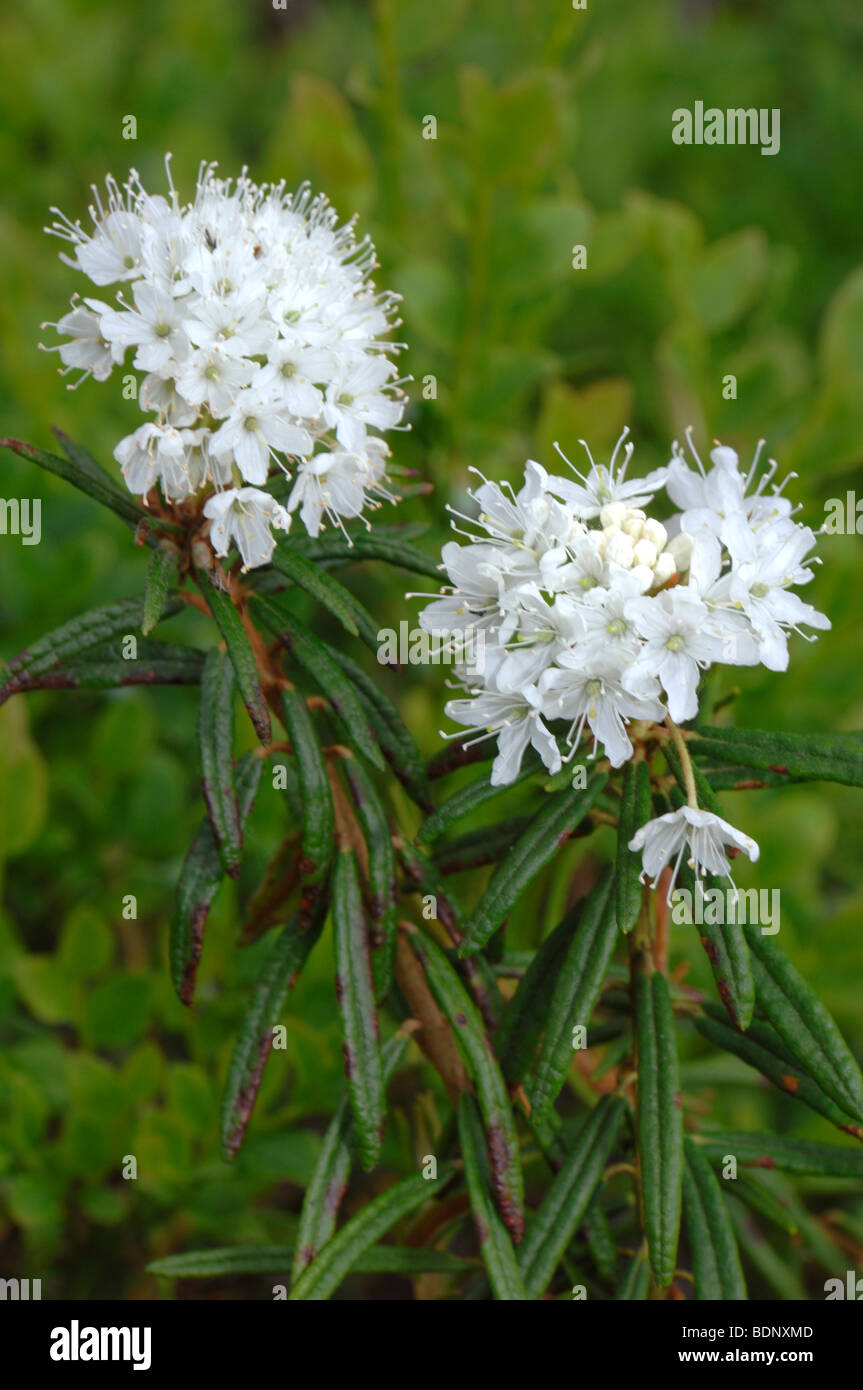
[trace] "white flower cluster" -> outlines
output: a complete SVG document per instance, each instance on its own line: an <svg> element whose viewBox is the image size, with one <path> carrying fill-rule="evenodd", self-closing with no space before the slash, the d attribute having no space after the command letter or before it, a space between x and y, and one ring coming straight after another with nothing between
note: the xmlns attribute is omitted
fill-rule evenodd
<svg viewBox="0 0 863 1390"><path fill-rule="evenodd" d="M447 632L455 649L480 632L484 639L484 661L479 675L460 670L465 696L448 701L446 714L480 738L498 737L491 783L503 785L515 779L529 744L553 773L575 754L586 724L614 767L632 756L629 720L687 722L697 714L700 675L712 664L788 666L787 633L802 626L829 628L829 621L790 590L813 577L804 560L816 542L813 531L793 519L792 505L772 483L775 462L758 476L760 448L747 475L741 472L733 449L715 446L706 470L689 440L696 466L691 469L676 444L669 464L638 481L625 479L632 449L624 431L608 467L592 464L587 475L576 480L548 474L537 462L528 462L521 491L484 480L472 495L480 507L479 533L443 546L443 564L452 586L420 614L423 628ZM665 523L649 518L643 509L662 486L679 511Z"/></svg>
<svg viewBox="0 0 863 1390"><path fill-rule="evenodd" d="M275 543L271 528L287 529L297 508L308 533L317 536L324 516L335 524L359 516L374 495L385 496L387 446L380 435L401 421L403 402L395 367L381 338L393 325L396 296L376 291L370 277L375 261L371 241L356 239L353 221L342 226L325 196L312 197L307 185L290 194L283 184L256 186L244 173L235 181L216 178L214 165L201 166L193 203L180 206L167 161L170 197L149 196L134 170L122 189L109 176L105 202L95 188L91 234L60 214L50 231L70 242L74 253L60 257L101 287L122 283L115 308L97 298L73 299L73 309L54 326L70 339L57 347L65 367L104 382L132 347L132 365L143 374L137 394L140 408L153 417L120 442L115 452L129 490L144 497L157 485L168 503L181 503L206 487L216 489L204 506L217 552L226 554L233 537L247 567L268 562ZM273 462L290 478L285 460L292 461L294 482L285 508L264 490Z"/></svg>

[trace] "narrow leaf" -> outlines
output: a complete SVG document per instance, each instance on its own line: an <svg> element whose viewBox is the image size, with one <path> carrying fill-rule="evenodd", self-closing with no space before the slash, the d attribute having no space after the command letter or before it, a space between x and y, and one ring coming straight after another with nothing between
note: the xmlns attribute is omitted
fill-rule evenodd
<svg viewBox="0 0 863 1390"><path fill-rule="evenodd" d="M818 1083L822 1090L857 1120L863 1120L863 1075L828 1010L774 940L751 925L746 928L746 935L752 954L758 1004L790 1052Z"/></svg>
<svg viewBox="0 0 863 1390"><path fill-rule="evenodd" d="M746 1288L733 1228L726 1204L718 1182L702 1152L688 1140L684 1143L685 1163L683 1175L683 1203L692 1258L698 1300L738 1301L747 1299Z"/></svg>
<svg viewBox="0 0 863 1390"><path fill-rule="evenodd" d="M278 1024L286 999L322 929L323 918L320 914L306 930L300 930L298 918L289 922L271 947L241 1025L228 1067L221 1105L221 1137L222 1155L227 1160L233 1157L240 1146L255 1103L265 1067L273 1042L273 1029Z"/></svg>
<svg viewBox="0 0 863 1390"><path fill-rule="evenodd" d="M392 984L396 944L396 857L387 814L369 774L358 759L345 759L344 767L368 850L368 904L371 922L372 965L375 984L375 997L379 1001L387 995Z"/></svg>
<svg viewBox="0 0 863 1390"><path fill-rule="evenodd" d="M439 1006L449 1021L460 1055L475 1084L486 1135L496 1203L508 1230L517 1243L521 1238L524 1221L524 1186L515 1121L505 1082L477 1009L443 950L429 937L413 932L409 937L411 947L424 968L429 986Z"/></svg>
<svg viewBox="0 0 863 1390"><path fill-rule="evenodd" d="M706 920L711 914L705 911L705 894L718 888L722 895L722 901L726 902L726 885L713 875L696 881L695 874L686 866L682 866L679 877L680 886L688 891L693 908L694 923L714 974L717 990L732 1022L741 1030L746 1030L751 1023L755 1005L755 984L747 942L741 925L728 914L722 913L723 920L715 924Z"/></svg>
<svg viewBox="0 0 863 1390"><path fill-rule="evenodd" d="M696 1135L694 1141L705 1158L720 1165L728 1154L734 1156L739 1166L779 1170L803 1176L863 1179L863 1150L850 1146L845 1147L814 1141L807 1141L766 1133L743 1133L727 1131L714 1131Z"/></svg>
<svg viewBox="0 0 863 1390"><path fill-rule="evenodd" d="M305 699L297 690L285 690L282 694L283 718L292 743L297 762L302 810L303 851L300 863L303 885L300 918L302 923L308 921L315 910L323 886L329 874L333 851L335 824L331 787L324 758Z"/></svg>
<svg viewBox="0 0 863 1390"><path fill-rule="evenodd" d="M277 637L280 643L303 668L310 674L330 703L335 714L342 724L349 740L380 770L385 769L380 750L374 738L366 713L353 688L323 644L307 630L299 620L286 609L267 597L256 595L256 601L266 624Z"/></svg>
<svg viewBox="0 0 863 1390"><path fill-rule="evenodd" d="M142 631L145 636L149 635L161 619L170 586L176 582L178 569L177 562L177 554L161 544L153 548L148 566L143 610Z"/></svg>
<svg viewBox="0 0 863 1390"><path fill-rule="evenodd" d="M637 1144L643 1221L654 1278L661 1287L668 1287L674 1275L680 1223L682 1194L683 1136L679 1072L673 1014L667 982L658 971L648 975L640 975L637 984Z"/></svg>
<svg viewBox="0 0 863 1390"><path fill-rule="evenodd" d="M542 1296L575 1233L583 1221L592 1199L602 1180L602 1175L615 1142L626 1106L620 1098L606 1096L599 1102L582 1127L562 1166L552 1181L538 1210L529 1225L519 1253L519 1261L529 1298L536 1299Z"/></svg>
<svg viewBox="0 0 863 1390"><path fill-rule="evenodd" d="M644 1301L647 1297L649 1285L650 1271L648 1262L642 1253L635 1255L628 1266L620 1285L615 1295L616 1301Z"/></svg>
<svg viewBox="0 0 863 1390"><path fill-rule="evenodd" d="M458 1114L459 1139L472 1212L481 1254L495 1299L503 1301L524 1300L528 1298L510 1235L492 1201L490 1173L484 1133L476 1104L470 1094L464 1093L459 1097Z"/></svg>
<svg viewBox="0 0 863 1390"><path fill-rule="evenodd" d="M202 679L197 728L203 796L221 862L226 873L233 877L238 876L242 855L242 831L235 784L232 752L233 738L233 697L234 685L231 666L226 654L214 647L207 655Z"/></svg>
<svg viewBox="0 0 863 1390"><path fill-rule="evenodd" d="M226 647L239 691L261 743L268 744L271 738L271 720L262 689L254 654L240 615L229 594L218 588L203 575L197 575L198 584L212 614Z"/></svg>
<svg viewBox="0 0 863 1390"><path fill-rule="evenodd" d="M166 1257L152 1262L146 1268L148 1273L162 1277L185 1278L204 1278L279 1273L289 1268L295 1255L294 1247L274 1245L258 1247L228 1247L189 1252ZM426 1273L457 1274L471 1269L471 1263L447 1251L381 1245L368 1247L354 1262L351 1272L355 1274L377 1274L392 1273L413 1276Z"/></svg>
<svg viewBox="0 0 863 1390"><path fill-rule="evenodd" d="M518 898L554 856L560 846L586 817L607 780L603 773L594 776L584 790L558 793L549 800L514 846L509 856L496 870L471 919L460 948L460 954L469 955L481 949L502 923Z"/></svg>
<svg viewBox="0 0 863 1390"><path fill-rule="evenodd" d="M588 1026L618 937L612 883L613 869L608 866L586 900L575 907L565 920L569 942L566 955L559 970L545 1021L545 1031L535 1072L527 1087L533 1115L539 1121L548 1115L566 1080L573 1059L573 1030L577 1025Z"/></svg>
<svg viewBox="0 0 863 1390"><path fill-rule="evenodd" d="M455 1170L450 1166L445 1166L436 1179L425 1179L418 1174L403 1179L366 1204L324 1247L292 1287L289 1297L291 1301L323 1301L329 1297L372 1245L390 1228L444 1188L452 1178Z"/></svg>
<svg viewBox="0 0 863 1390"><path fill-rule="evenodd" d="M30 676L16 676L9 686L0 688L0 705L13 694L34 690L85 689L112 689L142 685L199 685L202 676L205 654L192 648L142 639L138 641L136 659L124 659L107 644L89 648L82 656L60 663L41 673Z"/></svg>
<svg viewBox="0 0 863 1390"><path fill-rule="evenodd" d="M444 802L424 821L415 837L415 844L424 845L435 839L452 825L488 802L496 799L527 780L542 769L537 759L531 759L512 783L502 786L493 785L486 774L462 787Z"/></svg>
<svg viewBox="0 0 863 1390"><path fill-rule="evenodd" d="M295 1281L333 1235L340 1203L349 1177L357 1146L350 1096L347 1090L339 1103L324 1137L314 1172L306 1189L298 1229L291 1278ZM382 1050L384 1086L400 1064L407 1047L407 1037L397 1035L385 1044Z"/></svg>
<svg viewBox="0 0 863 1390"><path fill-rule="evenodd" d="M379 646L377 624L364 607L344 586L295 548L289 540L277 545L271 561L274 568L305 590L332 613L351 636L360 636L367 646L377 654Z"/></svg>
<svg viewBox="0 0 863 1390"><path fill-rule="evenodd" d="M513 1084L522 1082L533 1066L541 1033L546 1026L552 999L572 938L573 918L568 914L538 948L508 1005L496 1039L497 1050L507 1080Z"/></svg>
<svg viewBox="0 0 863 1390"><path fill-rule="evenodd" d="M189 1006L193 999L196 975L202 948L204 931L211 903L224 875L209 819L204 818L187 854L176 886L170 932L169 953L172 979L180 1000ZM249 752L238 761L236 773L236 785L241 822L245 822L252 809L262 770L262 760Z"/></svg>
<svg viewBox="0 0 863 1390"><path fill-rule="evenodd" d="M329 655L350 679L383 753L399 780L416 804L425 811L430 811L433 805L424 763L412 735L406 727L396 706L379 687L378 683L348 656L324 644Z"/></svg>
<svg viewBox="0 0 863 1390"><path fill-rule="evenodd" d="M97 646L101 648L119 635L130 636L140 631L141 615L141 600L137 597L111 603L74 618L10 659L3 671L6 679L0 690L0 703L19 690L32 686L33 680L61 663L74 661ZM175 598L166 605L164 616L171 616L180 610L182 603Z"/></svg>
<svg viewBox="0 0 863 1390"><path fill-rule="evenodd" d="M130 494L119 487L108 474L91 459L88 467L83 462L83 453L76 459L58 456L21 441L5 438L0 440L0 447L6 447L45 470L67 481L134 527L147 517L147 513L138 505Z"/></svg>
<svg viewBox="0 0 863 1390"><path fill-rule="evenodd" d="M355 534L348 543L338 531L326 532L314 539L303 537L290 540L290 550L299 551L313 560L348 564L370 560L378 560L413 572L430 576L439 583L441 579L440 562L424 554L411 543L412 534L421 534L427 527L396 526L380 527L376 525L374 531Z"/></svg>
<svg viewBox="0 0 863 1390"><path fill-rule="evenodd" d="M342 1020L344 1058L349 1092L362 1162L367 1171L375 1166L382 1146L385 1104L383 1074L368 938L355 856L351 850L342 850L336 857L333 894L333 919L336 968L336 992Z"/></svg>
<svg viewBox="0 0 863 1390"><path fill-rule="evenodd" d="M622 796L619 811L618 843L614 892L617 923L619 930L624 933L631 932L641 911L643 891L640 875L642 867L640 854L631 852L628 846L636 831L650 819L650 773L648 762L630 760L625 766Z"/></svg>
<svg viewBox="0 0 863 1390"><path fill-rule="evenodd" d="M724 1013L708 1001L703 1004L704 1015L693 1020L698 1032L714 1044L739 1057L784 1092L802 1101L842 1130L863 1141L863 1128L851 1115L824 1092L802 1062L794 1058L773 1028L757 1020L751 1024L745 1035L730 1027Z"/></svg>
<svg viewBox="0 0 863 1390"><path fill-rule="evenodd" d="M700 728L697 737L688 742L689 752L696 756L787 774L791 777L828 780L858 787L863 786L863 732L801 735L714 727Z"/></svg>

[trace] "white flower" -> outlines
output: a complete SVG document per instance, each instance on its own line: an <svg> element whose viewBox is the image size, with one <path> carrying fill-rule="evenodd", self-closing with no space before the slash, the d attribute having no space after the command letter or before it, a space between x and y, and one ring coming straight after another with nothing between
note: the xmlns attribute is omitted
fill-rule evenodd
<svg viewBox="0 0 863 1390"><path fill-rule="evenodd" d="M649 502L656 491L664 484L667 470L658 468L644 478L626 481L626 472L635 446L625 443L623 463L615 473L615 464L620 446L628 438L628 427L622 433L616 445L608 467L596 464L585 440L579 440L587 453L592 467L586 477L580 474L555 443L561 457L582 481L582 486L557 476L549 482L549 489L569 504L579 517L586 519L598 516L604 506L616 502L625 502L631 507L638 507Z"/></svg>
<svg viewBox="0 0 863 1390"><path fill-rule="evenodd" d="M154 416L136 443L123 443L124 474L142 493L161 486L168 502L191 496L208 483L264 485L271 470L303 460L290 503L314 535L326 521L341 526L381 500L397 500L387 488L386 465L389 451L381 435L399 424L405 407L392 358L398 347L383 341L394 320L396 297L373 286L374 249L368 239L357 242L353 222L341 226L327 200L304 187L290 194L283 184L256 186L244 173L236 181L217 178L214 165L201 166L193 202L183 206L174 190L167 161L169 197L150 196L133 172L122 189L109 177L105 196L94 190L92 233L59 214L50 231L70 244L72 254L61 258L99 285L125 285L113 304L87 299L53 325L68 338L57 346L63 365L103 381L131 346L135 352L133 366L145 375L137 397L141 410ZM204 450L184 462L153 430L206 430Z"/></svg>
<svg viewBox="0 0 863 1390"><path fill-rule="evenodd" d="M736 852L744 851L752 862L757 861L760 851L756 842L713 813L686 805L649 821L638 829L627 847L633 852L642 851L643 878L648 877L655 883L662 870L674 859L674 867L668 892L669 902L683 855L689 850L688 864L699 877L708 874L732 878L725 850L727 846Z"/></svg>
<svg viewBox="0 0 863 1390"><path fill-rule="evenodd" d="M624 687L621 680L625 666L611 654L586 653L571 649L558 654L556 667L545 672L539 684L542 711L548 719L561 718L572 721L566 740L573 754L577 747L586 721L596 740L602 744L613 767L621 766L631 756L633 749L626 730L626 719L633 718L655 721L663 719L663 711L658 699L658 687L647 678L637 693Z"/></svg>
<svg viewBox="0 0 863 1390"><path fill-rule="evenodd" d="M450 700L444 709L447 716L482 738L492 734L498 734L498 753L494 761L491 774L491 785L505 785L514 780L520 769L523 756L529 745L533 747L551 774L561 769L561 756L556 741L543 722L536 690L530 686L522 692L502 692L493 688L494 676L489 674L491 687L469 699Z"/></svg>
<svg viewBox="0 0 863 1390"><path fill-rule="evenodd" d="M291 519L287 510L268 494L253 487L216 492L204 505L204 515L211 520L210 537L217 555L228 555L232 539L236 543L242 557L244 569L267 564L271 558L276 543L271 528L288 531Z"/></svg>

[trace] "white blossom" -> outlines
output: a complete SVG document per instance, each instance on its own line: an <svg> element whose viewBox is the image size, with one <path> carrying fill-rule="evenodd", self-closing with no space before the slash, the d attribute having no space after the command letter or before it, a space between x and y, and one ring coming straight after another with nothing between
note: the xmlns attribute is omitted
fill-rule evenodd
<svg viewBox="0 0 863 1390"><path fill-rule="evenodd" d="M760 850L755 841L712 812L684 805L677 810L648 821L638 829L628 845L631 852L642 852L643 878L650 878L654 883L664 868L673 860L674 866L668 891L669 902L681 862L688 851L687 863L699 878L707 874L731 878L726 848L745 853L753 863L758 860Z"/></svg>
<svg viewBox="0 0 863 1390"><path fill-rule="evenodd" d="M247 494L244 482L264 489L273 470L295 475L288 510L298 510L311 535L327 522L341 526L383 499L395 500L387 486L385 432L400 425L405 403L391 355L399 348L383 340L394 323L397 296L377 291L371 278L375 262L371 242L357 240L353 222L341 225L325 197L313 197L305 184L293 194L282 183L258 186L243 172L236 181L217 178L214 165L202 165L192 203L180 204L167 161L169 196L150 196L133 170L122 188L109 176L104 194L93 188L92 231L58 213L50 232L69 244L61 258L100 287L116 286L116 302L79 300L54 326L65 339L56 348L65 367L102 381L132 353L132 366L143 374L138 397L139 408L151 417L116 448L127 485L142 496L159 487L167 502L180 501L211 487ZM177 436L183 430L194 431L194 444Z"/></svg>

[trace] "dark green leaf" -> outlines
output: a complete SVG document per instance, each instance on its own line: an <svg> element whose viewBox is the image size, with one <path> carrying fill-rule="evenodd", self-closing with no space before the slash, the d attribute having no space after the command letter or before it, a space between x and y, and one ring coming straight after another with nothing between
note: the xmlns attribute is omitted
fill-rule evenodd
<svg viewBox="0 0 863 1390"><path fill-rule="evenodd" d="M569 913L549 935L535 953L508 1006L496 1039L496 1046L505 1075L512 1085L521 1082L533 1066L539 1039L548 1018L551 1002L572 937L573 916Z"/></svg>
<svg viewBox="0 0 863 1390"><path fill-rule="evenodd" d="M423 761L412 735L406 727L395 704L380 690L377 682L349 657L324 644L330 656L350 679L383 753L399 780L417 805L425 811L430 811L433 803Z"/></svg>
<svg viewBox="0 0 863 1390"><path fill-rule="evenodd" d="M143 611L142 630L145 636L149 635L160 621L170 586L177 580L177 554L161 544L153 548L148 567Z"/></svg>
<svg viewBox="0 0 863 1390"><path fill-rule="evenodd" d="M325 1134L313 1175L306 1189L299 1223L291 1279L296 1280L332 1236L335 1229L338 1210L350 1173L357 1146L350 1096L346 1091ZM407 1048L407 1038L398 1034L382 1047L382 1060L385 1086L401 1061Z"/></svg>
<svg viewBox="0 0 863 1390"><path fill-rule="evenodd" d="M712 915L703 895L715 889L720 890L722 905L727 904L726 885L712 875L696 881L693 871L684 865L679 872L678 885L690 894L695 925L711 966L720 997L734 1025L744 1031L750 1026L755 1005L755 985L746 938L741 925L723 910L720 921L716 924L705 919Z"/></svg>
<svg viewBox="0 0 863 1390"><path fill-rule="evenodd" d="M300 863L303 885L300 915L304 924L314 912L323 886L329 874L333 853L335 826L332 793L325 760L305 699L297 690L284 690L282 694L283 717L297 761L302 809L303 852Z"/></svg>
<svg viewBox="0 0 863 1390"><path fill-rule="evenodd" d="M369 1171L377 1162L382 1144L385 1106L383 1074L368 938L355 856L350 849L340 851L336 858L333 893L333 919L336 968L336 992L342 1020L344 1060L355 1125L363 1167Z"/></svg>
<svg viewBox="0 0 863 1390"><path fill-rule="evenodd" d="M387 814L369 774L358 759L349 758L343 764L368 850L368 904L371 922L372 965L375 983L375 996L379 1001L389 993L393 977L396 943L396 858Z"/></svg>
<svg viewBox="0 0 863 1390"><path fill-rule="evenodd" d="M663 1287L669 1285L674 1275L681 1213L683 1154L683 1131L679 1071L673 1015L667 982L659 972L639 976L637 984L637 1056L638 1078L637 1139L643 1219L652 1270L657 1283Z"/></svg>
<svg viewBox="0 0 863 1390"><path fill-rule="evenodd" d="M751 1024L744 1036L730 1026L723 1012L710 1002L704 1002L704 1015L694 1020L697 1030L712 1043L732 1053L757 1070L780 1089L802 1101L841 1129L863 1141L863 1129L846 1110L836 1104L821 1088L802 1062L794 1058L773 1028L757 1020Z"/></svg>
<svg viewBox="0 0 863 1390"><path fill-rule="evenodd" d="M191 1005L206 922L212 900L223 879L223 871L209 819L204 818L187 854L176 886L170 932L169 951L172 979L179 997L184 1004ZM236 784L241 823L245 822L252 808L259 783L263 764L260 758L249 752L238 761L236 772Z"/></svg>
<svg viewBox="0 0 863 1390"><path fill-rule="evenodd" d="M0 447L5 447L70 483L135 527L147 517L147 513L138 505L130 494L119 487L107 473L77 446L68 441L70 458L65 458L49 453L21 441L5 438L0 440ZM66 437L58 434L62 445ZM71 456L74 448L77 456Z"/></svg>
<svg viewBox="0 0 863 1390"><path fill-rule="evenodd" d="M763 934L760 928L749 925L745 931L752 955L758 1005L781 1038L789 1052L816 1081L824 1092L857 1120L863 1120L863 1080L859 1067L827 1009L772 937Z"/></svg>
<svg viewBox="0 0 863 1390"><path fill-rule="evenodd" d="M373 736L366 713L353 688L323 644L307 630L293 614L270 598L256 595L256 601L266 624L277 637L280 643L311 676L329 701L335 714L343 725L349 741L376 767L383 771L384 765L380 750Z"/></svg>
<svg viewBox="0 0 863 1390"><path fill-rule="evenodd" d="M225 653L214 647L207 655L201 685L201 694L198 713L198 738L203 795L222 866L231 877L238 876L242 855L242 832L235 783L232 751L233 739L233 699L234 685L231 665Z"/></svg>
<svg viewBox="0 0 863 1390"><path fill-rule="evenodd" d="M322 929L324 916L319 915L305 930L300 929L298 918L286 925L270 949L240 1028L228 1067L221 1107L221 1135L222 1155L226 1160L232 1158L240 1146L255 1103L265 1067L273 1042L273 1029L278 1024L286 999Z"/></svg>
<svg viewBox="0 0 863 1390"><path fill-rule="evenodd" d="M612 882L613 868L608 866L586 900L575 907L566 919L569 945L556 979L550 1004L544 1020L545 1031L535 1072L527 1087L533 1115L539 1121L549 1113L568 1075L573 1057L573 1030L576 1025L588 1026L617 940L617 930Z"/></svg>
<svg viewBox="0 0 863 1390"><path fill-rule="evenodd" d="M481 949L499 927L520 895L551 860L561 845L586 817L607 780L606 774L596 774L583 791L569 790L552 796L514 846L508 857L496 870L471 919L460 947L460 954L469 955Z"/></svg>
<svg viewBox="0 0 863 1390"><path fill-rule="evenodd" d="M424 968L430 989L451 1025L456 1044L468 1071L474 1080L487 1138L493 1185L497 1206L513 1239L519 1242L523 1229L524 1187L516 1126L505 1082L479 1014L451 963L441 948L428 937L414 931L409 938L411 946Z"/></svg>
<svg viewBox="0 0 863 1390"><path fill-rule="evenodd" d="M146 1268L148 1273L159 1276L177 1278L206 1278L257 1274L280 1273L290 1267L295 1254L294 1246L270 1246L209 1249L170 1256L151 1262ZM426 1273L452 1274L471 1269L469 1262L445 1251L381 1245L368 1247L355 1261L350 1272L354 1274L375 1274L392 1273L410 1276Z"/></svg>
<svg viewBox="0 0 863 1390"><path fill-rule="evenodd" d="M863 1178L863 1150L849 1145L844 1147L813 1141L807 1141L766 1133L745 1133L726 1131L712 1131L695 1136L694 1141L705 1158L721 1166L727 1155L734 1156L739 1166L768 1169L777 1169L803 1176L817 1176L856 1179Z"/></svg>
<svg viewBox="0 0 863 1390"><path fill-rule="evenodd" d="M732 1224L720 1186L706 1159L690 1140L686 1140L683 1179L683 1203L692 1258L697 1297L701 1300L740 1301L748 1297Z"/></svg>
<svg viewBox="0 0 863 1390"><path fill-rule="evenodd" d="M809 780L822 779L859 787L863 786L863 738L860 731L838 734L785 734L765 731L707 727L698 729L698 737L691 740L688 745L691 755L781 773Z"/></svg>
<svg viewBox="0 0 863 1390"><path fill-rule="evenodd" d="M459 1139L472 1212L481 1254L495 1299L503 1301L524 1300L528 1298L510 1235L492 1201L491 1194L492 1183L485 1137L476 1104L471 1096L463 1092L459 1099L458 1116Z"/></svg>
<svg viewBox="0 0 863 1390"><path fill-rule="evenodd" d="M447 1165L435 1179L426 1179L418 1174L406 1178L389 1188L369 1202L328 1242L292 1287L289 1297L291 1301L319 1301L326 1300L379 1237L399 1221L441 1191L453 1177L454 1169Z"/></svg>
<svg viewBox="0 0 863 1390"><path fill-rule="evenodd" d="M373 618L343 585L295 548L289 540L277 545L272 558L273 567L305 590L332 613L351 636L361 636L364 642L377 654L378 648L378 628Z"/></svg>
<svg viewBox="0 0 863 1390"><path fill-rule="evenodd" d="M229 594L219 588L206 577L198 574L198 584L214 618L222 638L225 642L239 692L248 712L254 728L262 743L267 744L271 738L271 724L269 712L263 693L254 654L240 615Z"/></svg>
<svg viewBox="0 0 863 1390"><path fill-rule="evenodd" d="M518 1257L528 1295L532 1299L540 1298L551 1280L559 1263L588 1210L590 1203L602 1180L602 1175L615 1142L625 1109L624 1102L618 1097L604 1097L592 1112L581 1129L561 1168L552 1181L537 1212L529 1224Z"/></svg>
<svg viewBox="0 0 863 1390"><path fill-rule="evenodd" d="M101 644L86 651L81 657L59 663L43 673L29 677L15 677L13 689L7 686L0 689L0 705L14 693L22 693L33 690L78 689L111 689L141 685L193 685L201 683L205 654L192 648L142 639L137 642L136 659L124 659L113 651L110 644Z"/></svg>
<svg viewBox="0 0 863 1390"><path fill-rule="evenodd" d="M615 885L615 901L617 924L620 931L626 933L632 930L640 913L644 889L640 879L641 867L641 855L630 851L628 846L636 831L650 819L650 770L647 762L630 760L625 766L622 797L620 805Z"/></svg>

